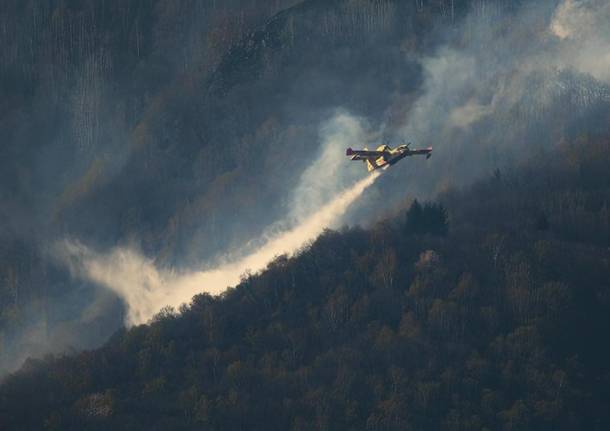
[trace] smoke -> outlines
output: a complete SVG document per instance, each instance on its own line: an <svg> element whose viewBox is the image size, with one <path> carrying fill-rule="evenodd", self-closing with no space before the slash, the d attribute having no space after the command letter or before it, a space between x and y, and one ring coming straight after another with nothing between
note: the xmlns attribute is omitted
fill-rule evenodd
<svg viewBox="0 0 610 431"><path fill-rule="evenodd" d="M176 307L189 301L195 294L205 292L212 294L222 293L227 287L239 284L241 274L248 272L255 273L261 271L276 257L282 255L293 255L312 241L326 228L336 226L348 207L380 176L380 171L370 174L348 187L339 188L338 184L346 181L350 174L340 175L343 170L339 163L349 166L343 152L347 137L356 141L364 132L358 120L346 114L339 114L321 129L324 142L319 158L305 171L297 188L290 218L296 222L295 226L268 236L260 247L243 257L225 262L212 269L181 272L171 269L158 268L153 260L144 256L132 247L119 247L106 254L99 253L76 241L64 241L58 245L59 256L68 266L74 276L91 281L112 290L123 299L127 307L126 325L133 325L148 322L164 306Z"/></svg>
<svg viewBox="0 0 610 431"><path fill-rule="evenodd" d="M400 134L426 146L431 137L448 127L458 127L465 128L491 111L480 99L485 97L477 91L483 79L482 70L479 66L477 59L471 54L444 47L437 52L434 56L423 58L421 64L425 78L422 95L415 103L411 109L406 122Z"/></svg>
<svg viewBox="0 0 610 431"><path fill-rule="evenodd" d="M337 78L306 64L315 79L296 80L298 87L312 93L310 86L323 85L333 90L323 96L324 103L343 105L370 118L364 119L339 112L320 128L322 143L317 159L302 173L287 205L282 217L271 211L256 213L257 229L261 220L277 220L266 234L231 254L217 238L235 235L232 245L253 230L246 220L220 227L215 224L216 213L199 208L194 193L177 194L194 183L207 184L224 163L215 151L205 152L210 170L194 164L198 176L189 176L180 158L164 164L167 156L191 157L196 149L179 146L183 153L160 144L150 144L145 157L135 157L127 168L123 167L130 147L122 145L128 140L145 141L139 133L129 137L116 117L105 109L99 118L87 114L113 97L110 89L84 79L77 84L75 107L84 106L86 113L71 112L75 130L84 132L70 139L80 144L83 163L61 175L72 147L58 153L54 146L37 153L40 160L62 160L53 169L40 171L34 178L62 178L61 187L80 176L75 186L66 188L60 199L43 187L36 196L49 196L62 224L92 248L75 241L64 241L57 247L75 276L109 288L84 311L81 290L74 294L80 300L77 312L70 310L55 313L70 316L83 334L65 338L88 339L94 331L82 330L84 320L95 321L110 308L103 305L117 293L128 306L127 324L144 323L165 305L179 305L198 292L218 293L239 282L239 276L247 270L260 271L278 254L295 254L325 228L350 220L379 216L380 209L399 205L407 193L427 199L446 187L460 187L497 168L503 169L562 138L571 121L585 131L595 118L585 110L601 97L610 100L610 91L590 85L610 82L610 2L606 0L555 0L543 2L524 2L517 8L503 7L504 2L472 2L470 14L462 19L439 24L434 32L421 34L421 50L410 50L411 42L387 34L387 43L378 43L375 50L349 50L349 72ZM379 135L413 143L415 147L434 146L434 157L428 162L407 160L383 175L377 191L371 189L357 205L350 205L378 178L376 174L361 180L362 164L346 162L344 148L378 140ZM164 252L184 261L184 255L174 243L185 237L224 258L215 264L195 258L188 263L189 270L161 266ZM195 142L165 124L173 124L173 113L168 121L146 121L151 142ZM166 214L176 210L175 195L194 208L183 218L175 218L165 232L159 226ZM292 184L298 174L281 167L289 148L273 159L280 168L272 172L277 183ZM28 214L46 214L50 211L18 211L13 209L4 203L10 224L21 224ZM132 236L142 241L142 247L122 246L103 253L96 251L111 244L126 243ZM205 198L205 205L222 207L222 194L232 187L219 187L213 199ZM215 139L232 147L225 124ZM297 101L290 99L264 115L285 111ZM4 178L30 178L16 169L6 170ZM246 104L244 109L225 103L240 115L259 107ZM169 251L157 251L151 238L160 238ZM240 100L262 100L261 107L277 101L239 95ZM192 234L198 222L210 229L200 236ZM105 188L99 187L118 172L125 174ZM119 320L116 312L102 323L110 327ZM259 150L274 154L275 141ZM306 143L317 132L299 134ZM22 130L34 130L28 117ZM96 198L71 208L88 195ZM405 61L395 60L405 46ZM397 34L420 40L406 30ZM154 182L146 172L163 179ZM190 130L178 122L177 130ZM312 118L309 105L304 117ZM53 142L64 142L62 133ZM40 110L41 117L48 118L47 111ZM234 234L240 222L244 230ZM176 118L185 118L178 108ZM133 109L121 102L124 111ZM235 133L245 136L246 128ZM112 143L98 149L101 142ZM315 51L316 66L320 55ZM229 211L218 211L224 217Z"/></svg>
<svg viewBox="0 0 610 431"><path fill-rule="evenodd" d="M290 218L296 221L301 221L315 210L327 202L340 190L355 182L361 176L362 170L361 166L346 165L345 148L362 145L368 141L369 134L366 121L343 111L337 111L333 117L322 125L320 129L322 144L318 158L304 171L294 192L290 206Z"/></svg>
<svg viewBox="0 0 610 431"><path fill-rule="evenodd" d="M407 191L421 197L431 197L449 187L461 187L497 169L509 169L535 152L548 149L570 133L576 134L591 128L592 109L610 100L607 84L610 79L610 0L566 0L559 2L532 2L511 10L501 8L480 10L476 7L447 33L452 35L426 55L415 59L419 65L423 81L416 94L405 93L401 99L403 106L393 106L392 111L403 112L402 120L383 125L383 134L414 143L416 147L432 146L434 150L434 164L413 164L407 169L391 170L388 191L407 181L411 186ZM389 193L393 199L404 198L404 193Z"/></svg>
<svg viewBox="0 0 610 431"><path fill-rule="evenodd" d="M595 78L606 83L610 83L610 0L565 0L555 11L550 27L550 32L559 39L561 46L561 60L564 66L570 67L581 72L589 74Z"/></svg>

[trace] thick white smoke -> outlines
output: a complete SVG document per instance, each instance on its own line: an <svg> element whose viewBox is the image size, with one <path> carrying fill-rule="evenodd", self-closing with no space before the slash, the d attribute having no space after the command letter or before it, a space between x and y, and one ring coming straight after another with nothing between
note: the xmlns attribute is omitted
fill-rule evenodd
<svg viewBox="0 0 610 431"><path fill-rule="evenodd" d="M369 139L369 134L364 120L344 112L339 111L332 118L322 125L320 132L323 142L320 153L316 161L307 168L302 175L298 185L294 192L290 206L290 218L296 222L300 222L335 196L337 192L356 182L362 176L362 166L346 164L345 150L349 147L363 146Z"/></svg>
<svg viewBox="0 0 610 431"><path fill-rule="evenodd" d="M600 100L610 100L605 85L610 81L610 0L564 0L560 2L530 2L508 15L499 8L491 11L474 9L459 25L456 35L427 56L419 58L423 79L420 92L415 100L408 94L391 109L406 114L388 124L383 132L421 147L433 146L434 150L434 164L415 164L412 169L392 171L392 175L410 182L409 192L428 197L447 188L464 185L497 169L508 169L533 151L557 143L568 126L570 118L594 105ZM532 139L534 131L543 122L550 127ZM558 114L566 115L566 120L559 119Z"/></svg>
<svg viewBox="0 0 610 431"><path fill-rule="evenodd" d="M588 74L601 81L610 84L610 0L565 0L555 11L550 27L551 32L560 40L561 52L560 60L563 65Z"/></svg>
<svg viewBox="0 0 610 431"><path fill-rule="evenodd" d="M295 194L295 200L289 219L296 222L295 227L268 236L261 246L246 256L229 261L212 269L181 272L157 267L153 259L147 258L133 248L119 247L107 254L98 253L75 241L65 241L58 246L60 254L75 275L106 287L117 293L125 302L128 308L126 324L131 325L148 322L164 305L176 307L189 301L195 294L205 292L218 295L228 287L239 283L241 275L248 271L255 273L264 269L275 257L286 254L293 255L317 237L325 228L336 226L347 209L379 176L379 171L370 174L347 187L339 187L350 175L349 170L354 168L344 156L345 143L357 144L356 140L363 134L359 121L345 114L339 114L321 130L324 142L320 156L303 175ZM360 175L365 172L363 166L358 166Z"/></svg>
<svg viewBox="0 0 610 431"><path fill-rule="evenodd" d="M588 75L601 82L610 83L610 0L564 0L554 9L549 9L549 3L534 4L522 8L518 15L511 17L511 32L495 22L483 20L475 15L469 16L463 25L461 42L449 46L443 46L434 55L420 59L425 78L422 95L410 110L401 134L427 146L431 137L442 132L451 137L457 129L467 129L478 121L490 115L506 112L526 100L535 99L540 109L547 103L554 103L553 95L560 91L558 71L574 71ZM545 85L532 86L531 81L535 74L545 79ZM549 19L548 27L544 32L539 31Z"/></svg>
<svg viewBox="0 0 610 431"><path fill-rule="evenodd" d="M548 5L532 5L511 21L514 28L507 32L492 21L482 20L475 16L466 19L459 43L439 49L434 55L421 59L424 81L421 96L417 99L400 125L397 135L422 146L434 145L437 170L444 169L443 177L464 181L476 177L488 167L497 147L508 143L518 147L519 142L517 131L525 121L512 121L512 112L528 109L521 118L533 118L555 100L553 95L562 88L556 71L575 70L608 83L610 31L607 25L610 9L609 0L564 0L558 8L549 12ZM211 270L182 272L156 267L154 261L129 248L118 248L108 254L99 254L78 243L66 242L61 246L63 255L77 275L108 287L124 299L128 307L127 324L145 323L165 305L175 306L188 301L197 292L219 293L238 282L240 275L247 271L260 271L277 255L294 253L311 241L324 229L337 223L346 210L379 175L375 174L356 182L343 152L346 147L367 141L367 130L361 121L340 113L321 129L325 141L319 158L303 175L283 225L295 226L272 235L247 256L231 259ZM495 125L486 134L471 142L469 132L489 117ZM472 163L454 163L461 145L468 146ZM541 33L541 23L548 25ZM541 75L544 82L535 84Z"/></svg>

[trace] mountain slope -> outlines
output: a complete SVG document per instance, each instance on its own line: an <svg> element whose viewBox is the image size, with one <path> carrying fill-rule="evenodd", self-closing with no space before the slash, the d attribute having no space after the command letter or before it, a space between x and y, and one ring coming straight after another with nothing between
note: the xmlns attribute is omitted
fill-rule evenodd
<svg viewBox="0 0 610 431"><path fill-rule="evenodd" d="M5 138L0 153L0 372L16 369L27 356L96 347L122 325L126 307L114 293L89 282L76 281L52 245L68 237L102 253L128 245L142 251L143 258L171 271L210 268L220 256L243 253L267 231L313 207L311 197L297 194L304 171L325 147L340 162L312 191L328 198L363 174L358 166L343 159L344 147L413 141L415 146L435 146L432 160L388 171L344 217L346 222L369 223L401 207L407 197L429 198L448 188L467 184L498 169L505 172L533 153L542 159L562 141L579 145L579 136L603 134L607 128L610 88L599 72L596 49L608 46L603 1L587 2L598 10L581 9L588 30L565 37L574 21L557 22L568 1L392 0L233 0L205 2L191 0L37 1L5 0L0 6L0 86L5 96L0 103L0 130ZM356 130L332 131L333 121L348 114ZM564 228L577 236L589 229L576 218ZM596 61L573 61L592 55ZM562 200L548 205L565 208Z"/></svg>
<svg viewBox="0 0 610 431"><path fill-rule="evenodd" d="M5 380L0 388L0 417L6 418L5 429L100 429L169 429L538 429L605 429L610 423L607 411L610 351L603 341L610 322L610 211L610 142L607 137L586 137L511 172L500 172L464 191L450 191L440 199L444 206L413 203L405 215L379 224L368 231L357 229L326 233L295 259L278 258L264 273L246 278L240 285L217 298L201 294L179 312L164 310L153 323L117 333L102 349L67 357L28 362L22 370Z"/></svg>
<svg viewBox="0 0 610 431"><path fill-rule="evenodd" d="M74 281L52 251L52 244L69 236L101 250L129 242L163 265L198 266L230 251L238 250L285 214L298 177L316 156L320 143L320 127L339 107L379 117L395 91L412 92L419 83L419 67L398 49L403 37L417 29L422 46L434 20L443 18L432 4L419 9L403 2L319 2L234 0L223 2L170 1L78 2L24 2L9 0L0 5L1 47L0 85L5 96L0 104L0 129L7 140L0 150L0 229L1 249L0 278L7 281L0 288L0 372L15 368L25 356L96 345L120 325L123 308L118 300L95 286ZM316 31L319 22L324 22L323 31ZM397 70L406 74L396 81Z"/></svg>

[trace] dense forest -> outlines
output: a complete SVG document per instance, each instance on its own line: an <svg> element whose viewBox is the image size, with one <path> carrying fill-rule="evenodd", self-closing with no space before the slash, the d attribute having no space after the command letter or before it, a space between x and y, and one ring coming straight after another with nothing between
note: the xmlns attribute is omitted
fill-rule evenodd
<svg viewBox="0 0 610 431"><path fill-rule="evenodd" d="M0 312L0 430L139 429L291 429L610 430L610 349L603 340L610 325L610 160L610 2L604 0L274 0L4 0L0 2ZM435 148L430 161L407 160L384 172L321 236L292 255L277 256L261 273L246 272L220 296L202 282L189 304L164 308L146 325L130 326L129 271L120 288L80 274L58 245L75 242L101 259L130 250L157 275L214 269L229 258L243 258L274 231L298 227L308 217L367 176L361 165L345 159L345 148L403 143Z"/></svg>
<svg viewBox="0 0 610 431"><path fill-rule="evenodd" d="M98 346L119 327L125 310L118 298L90 283L75 282L51 250L54 242L73 236L102 250L132 242L164 265L193 266L242 248L283 214L299 176L315 156L319 146L319 127L339 107L359 115L379 115L397 92L414 92L422 76L416 64L399 49L409 37L408 52L434 47L434 22L447 23L461 15L469 2L448 0L441 2L274 0L36 1L7 0L0 3L0 130L4 140L0 152L0 375L19 366L26 356Z"/></svg>
<svg viewBox="0 0 610 431"><path fill-rule="evenodd" d="M535 155L527 164L509 172L498 172L466 189L446 191L437 202L412 202L406 211L367 230L356 228L327 232L295 258L278 257L261 275L244 275L242 282L219 297L201 294L179 310L163 309L150 324L119 331L103 348L70 356L32 360L0 386L0 413L4 429L395 429L603 430L609 427L610 349L605 341L610 322L610 141L607 135L585 137L559 146L554 153Z"/></svg>

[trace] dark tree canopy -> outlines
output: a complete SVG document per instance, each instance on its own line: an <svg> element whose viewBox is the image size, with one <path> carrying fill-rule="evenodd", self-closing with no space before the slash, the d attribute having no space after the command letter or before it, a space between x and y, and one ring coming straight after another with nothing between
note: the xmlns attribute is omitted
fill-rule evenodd
<svg viewBox="0 0 610 431"><path fill-rule="evenodd" d="M606 343L610 319L610 87L568 57L559 71L557 54L573 54L577 43L600 42L589 34L560 41L548 26L562 1L473 0L1 0L0 13L0 376L22 362L23 351L34 354L79 342L69 353L26 360L22 368L0 380L0 430L345 430L610 430L610 346ZM147 256L157 256L159 265L192 267L260 236L270 221L280 220L302 177L326 142L327 121L347 114L364 129L361 141L412 139L418 145L434 145L434 158L423 163L403 161L383 174L345 218L379 220L385 210L406 209L369 227L326 231L296 257L279 256L261 274L250 274L220 296L200 294L178 309L163 308L149 324L121 330L125 305L102 286L84 285L49 250L50 243L76 237L102 252L134 240Z"/></svg>
<svg viewBox="0 0 610 431"><path fill-rule="evenodd" d="M417 200L414 200L406 214L405 231L406 234L428 234L444 236L448 231L448 217L447 210L439 203L430 202L426 203L422 206Z"/></svg>
<svg viewBox="0 0 610 431"><path fill-rule="evenodd" d="M481 181L468 190L446 192L439 203L413 203L405 214L367 230L326 231L307 251L294 258L279 257L262 274L245 277L240 285L217 298L201 293L179 311L164 308L150 324L119 332L101 349L70 356L28 361L21 371L5 379L0 388L0 416L4 429L160 429L362 429L381 430L414 429L447 430L482 429L527 430L607 429L610 425L608 384L610 380L610 349L605 341L610 323L610 273L608 200L610 196L610 170L599 171L598 181L590 182L564 160L563 154L587 171L610 163L610 144L606 137L563 148L564 153L548 160L544 177L534 165ZM549 214L545 229L532 221L532 214ZM451 217L451 230L447 230L448 213Z"/></svg>

